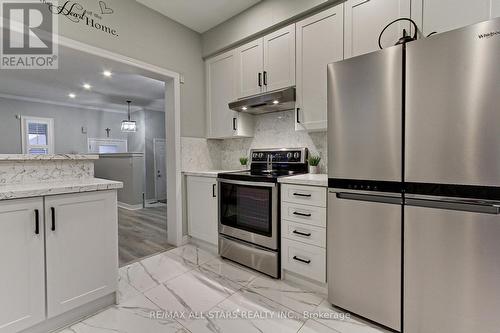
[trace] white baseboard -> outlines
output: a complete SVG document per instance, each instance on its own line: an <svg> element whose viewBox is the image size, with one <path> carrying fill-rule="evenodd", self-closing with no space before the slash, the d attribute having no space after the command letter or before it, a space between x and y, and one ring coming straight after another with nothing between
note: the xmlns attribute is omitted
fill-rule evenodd
<svg viewBox="0 0 500 333"><path fill-rule="evenodd" d="M118 202L118 207L128 210L133 210L131 211L143 209L143 205L142 204L132 205L121 202Z"/></svg>

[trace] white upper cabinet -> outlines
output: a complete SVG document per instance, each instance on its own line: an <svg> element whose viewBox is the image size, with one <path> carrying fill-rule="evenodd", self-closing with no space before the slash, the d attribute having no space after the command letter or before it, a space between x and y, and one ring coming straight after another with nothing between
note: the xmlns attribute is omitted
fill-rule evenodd
<svg viewBox="0 0 500 333"><path fill-rule="evenodd" d="M295 24L293 24L246 44L237 49L237 74L238 78L237 91L238 98L242 98L269 91L273 91L295 85Z"/></svg>
<svg viewBox="0 0 500 333"><path fill-rule="evenodd" d="M327 129L327 64L343 59L343 3L296 23L297 48L296 52L297 66L297 77L296 130L318 131Z"/></svg>
<svg viewBox="0 0 500 333"><path fill-rule="evenodd" d="M237 72L238 82L237 87L238 97L241 98L258 94L264 91L263 78L263 69L264 65L263 54L263 40L262 38L246 44L237 49Z"/></svg>
<svg viewBox="0 0 500 333"><path fill-rule="evenodd" d="M476 23L500 16L500 0L420 0L416 1L412 1L412 16L417 23L424 36L434 32L440 33Z"/></svg>
<svg viewBox="0 0 500 333"><path fill-rule="evenodd" d="M216 139L236 137L247 137L253 135L253 116L246 114L241 114L230 109L228 104L236 99L237 74L236 65L237 59L235 50L230 51L209 59L206 61L207 101L207 122L208 126L207 133L207 137Z"/></svg>
<svg viewBox="0 0 500 333"><path fill-rule="evenodd" d="M296 85L295 84L295 25L291 25L274 32L264 37L263 41L264 51L264 62L263 81L264 89L267 91L272 91Z"/></svg>
<svg viewBox="0 0 500 333"><path fill-rule="evenodd" d="M379 49L378 40L380 33L385 26L393 20L403 17L410 18L410 0L349 0L345 2L345 54L345 58L349 58L371 52ZM409 33L411 26L408 21L395 24L388 28L384 34L382 40L382 46L386 47L394 45L402 35L403 28Z"/></svg>
<svg viewBox="0 0 500 333"><path fill-rule="evenodd" d="M45 198L47 291L47 313L49 318L54 317L112 293L117 289L118 264L117 213L117 202L116 191L107 191L51 196Z"/></svg>
<svg viewBox="0 0 500 333"><path fill-rule="evenodd" d="M45 320L45 278L43 214L43 198L12 200L0 202L0 227L2 231L0 235L0 261L1 265L0 284L0 332L5 333L19 332L40 322Z"/></svg>

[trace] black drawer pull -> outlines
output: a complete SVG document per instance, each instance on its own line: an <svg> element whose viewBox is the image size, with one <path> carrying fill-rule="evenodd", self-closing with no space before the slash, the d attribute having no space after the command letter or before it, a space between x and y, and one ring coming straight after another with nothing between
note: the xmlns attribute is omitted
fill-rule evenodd
<svg viewBox="0 0 500 333"><path fill-rule="evenodd" d="M293 215L301 216L305 217L309 217L313 216L311 214L307 214L298 212L294 212Z"/></svg>
<svg viewBox="0 0 500 333"><path fill-rule="evenodd" d="M56 230L56 225L55 208L53 207L51 207L51 230L54 231Z"/></svg>
<svg viewBox="0 0 500 333"><path fill-rule="evenodd" d="M294 196L305 197L309 197L307 198L313 197L311 196L313 195L309 194L293 193Z"/></svg>
<svg viewBox="0 0 500 333"><path fill-rule="evenodd" d="M38 235L40 234L39 225L39 210L37 209L35 209L35 234Z"/></svg>
<svg viewBox="0 0 500 333"><path fill-rule="evenodd" d="M267 71L264 71L263 74L263 81L264 85L268 86L267 85Z"/></svg>
<svg viewBox="0 0 500 333"><path fill-rule="evenodd" d="M303 233L296 230L294 230L293 233L301 236L309 237L313 234L309 233Z"/></svg>
<svg viewBox="0 0 500 333"><path fill-rule="evenodd" d="M294 256L293 259L300 262L308 264L312 263L311 262L311 260L307 260L299 258L296 256Z"/></svg>
<svg viewBox="0 0 500 333"><path fill-rule="evenodd" d="M216 194L216 184L211 185L213 186L212 189L212 195L215 199L217 197Z"/></svg>
<svg viewBox="0 0 500 333"><path fill-rule="evenodd" d="M258 75L258 86L261 87L262 87L262 73L259 72Z"/></svg>

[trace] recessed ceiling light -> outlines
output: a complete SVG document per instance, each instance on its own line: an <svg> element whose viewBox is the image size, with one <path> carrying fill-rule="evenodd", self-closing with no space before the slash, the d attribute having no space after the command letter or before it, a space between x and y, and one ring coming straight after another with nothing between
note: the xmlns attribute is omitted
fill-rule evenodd
<svg viewBox="0 0 500 333"><path fill-rule="evenodd" d="M69 93L68 96L69 97L73 99L76 98L76 94L72 93Z"/></svg>
<svg viewBox="0 0 500 333"><path fill-rule="evenodd" d="M274 100L273 103L273 104L277 105L275 104L279 104L279 101L278 100Z"/></svg>
<svg viewBox="0 0 500 333"><path fill-rule="evenodd" d="M248 109L245 105L243 108L242 106L242 110L246 111Z"/></svg>
<svg viewBox="0 0 500 333"><path fill-rule="evenodd" d="M112 76L112 72L108 70L105 70L103 73L104 76L106 77L110 77Z"/></svg>
<svg viewBox="0 0 500 333"><path fill-rule="evenodd" d="M83 86L84 89L89 90L93 87L89 84L87 83L84 83Z"/></svg>

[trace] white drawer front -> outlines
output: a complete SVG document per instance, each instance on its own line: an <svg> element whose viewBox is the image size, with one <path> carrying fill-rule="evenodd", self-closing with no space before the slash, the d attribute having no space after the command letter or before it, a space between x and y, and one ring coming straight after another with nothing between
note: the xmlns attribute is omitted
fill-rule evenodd
<svg viewBox="0 0 500 333"><path fill-rule="evenodd" d="M297 185L283 184L282 187L282 201L309 205L321 207L326 207L327 199L327 189L322 187L304 186Z"/></svg>
<svg viewBox="0 0 500 333"><path fill-rule="evenodd" d="M322 207L311 206L292 203L286 202L282 202L281 211L281 218L294 222L297 222L316 226L326 228L326 208Z"/></svg>
<svg viewBox="0 0 500 333"><path fill-rule="evenodd" d="M282 220L282 237L292 240L294 240L306 243L320 247L326 248L326 229L324 228L298 223L293 222L285 220Z"/></svg>
<svg viewBox="0 0 500 333"><path fill-rule="evenodd" d="M311 279L324 283L326 282L326 249L318 247L283 238L282 241L282 260L283 268L290 271L304 276Z"/></svg>

